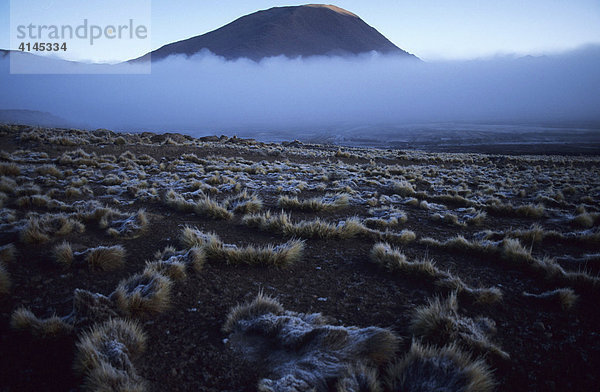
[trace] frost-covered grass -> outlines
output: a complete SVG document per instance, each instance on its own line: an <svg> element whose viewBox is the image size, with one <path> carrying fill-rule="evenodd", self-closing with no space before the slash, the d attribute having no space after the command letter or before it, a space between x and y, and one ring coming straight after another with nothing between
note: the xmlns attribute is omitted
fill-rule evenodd
<svg viewBox="0 0 600 392"><path fill-rule="evenodd" d="M232 308L237 301L247 299L246 287L261 286L292 304L323 306L338 320L352 319L350 307L362 311L361 326L373 310L379 327L393 325L412 315L410 325L397 327L408 334L396 353L377 351L374 357L391 359L374 365L360 354L331 350L343 365L323 379L339 390L358 390L368 384L372 390L404 389L417 368L425 374L460 374L460 381L484 392L493 388L489 368L510 354L493 341L494 321L478 315L498 316L502 325L512 322L504 315L512 310L529 315L529 307L585 319L584 313L600 288L596 250L599 245L600 188L599 157L496 156L480 154L451 154L306 145L300 142L269 144L235 138L195 139L184 135L120 134L105 130L89 131L1 127L0 137L14 135L13 142L22 144L22 150L0 151L0 230L4 246L0 247L0 292L11 308L13 327L44 339L68 335L93 355L105 355L103 348L81 343L99 330L112 336L95 343L113 345L120 362L81 367L87 388L103 389L106 383L135 391L145 384L126 362L131 350L115 328L102 328L110 319L143 319L156 337L169 329L176 349L182 344L165 324L173 314L207 312L215 319L227 319L226 330L242 339L249 324L269 348L278 347L280 329L301 326L311 333L292 343L302 346L307 343L354 346L353 339L375 327L347 328L319 317L286 311L278 301L264 296L250 303ZM73 313L60 317L52 314L55 304L24 297L27 290L44 291L51 297L62 281L73 295ZM398 317L398 308L370 297L378 286L392 287L412 311ZM222 281L234 277L237 284L221 288L219 307L199 309L211 301L208 279ZM276 389L279 375L288 380L286 371L261 380L263 390ZM361 302L326 302L342 293ZM193 297L194 306L183 311L178 306ZM443 381L419 379L428 387ZM73 289L80 282L94 287ZM232 309L228 319L223 309ZM518 281L527 280L526 290ZM526 303L527 309L513 308ZM363 262L370 257L375 265Z"/></svg>

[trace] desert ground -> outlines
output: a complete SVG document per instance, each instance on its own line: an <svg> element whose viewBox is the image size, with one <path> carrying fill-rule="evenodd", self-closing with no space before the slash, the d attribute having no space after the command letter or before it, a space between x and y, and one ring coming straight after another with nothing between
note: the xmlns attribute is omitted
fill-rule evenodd
<svg viewBox="0 0 600 392"><path fill-rule="evenodd" d="M85 131L0 124L0 391L424 391L435 385L448 391L593 391L600 385L600 313L598 307L600 256L600 156L451 153L306 144L300 142L266 143L232 137L195 138L179 134L121 134L106 130Z"/></svg>

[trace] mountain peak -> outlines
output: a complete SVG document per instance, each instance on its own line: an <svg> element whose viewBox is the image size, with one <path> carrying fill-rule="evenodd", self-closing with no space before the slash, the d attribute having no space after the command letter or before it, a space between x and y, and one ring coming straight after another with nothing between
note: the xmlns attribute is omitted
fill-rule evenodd
<svg viewBox="0 0 600 392"><path fill-rule="evenodd" d="M300 57L342 55L354 55L373 51L386 54L391 53L416 58L416 57L399 48L355 14L334 5L310 4L301 6L276 7L246 15L218 29L205 34L169 44L133 61L158 61L172 55L182 55L191 56L205 49L229 60L240 58L247 58L256 61L269 57L284 56L291 58Z"/></svg>
<svg viewBox="0 0 600 392"><path fill-rule="evenodd" d="M320 8L324 8L329 9L340 14L354 17L359 18L356 14L353 13L342 8L338 7L334 5L318 4L307 4L306 7Z"/></svg>

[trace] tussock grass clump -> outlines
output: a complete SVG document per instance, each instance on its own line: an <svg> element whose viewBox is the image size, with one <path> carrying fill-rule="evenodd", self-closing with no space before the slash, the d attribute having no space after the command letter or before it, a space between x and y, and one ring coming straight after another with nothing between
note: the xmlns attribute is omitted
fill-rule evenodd
<svg viewBox="0 0 600 392"><path fill-rule="evenodd" d="M465 207L471 207L477 205L477 203L462 196L458 195L449 194L437 195L428 195L419 193L417 197L422 197L434 202L446 204Z"/></svg>
<svg viewBox="0 0 600 392"><path fill-rule="evenodd" d="M239 304L231 309L222 328L223 332L228 333L233 332L235 326L241 321L255 319L260 316L268 314L281 315L285 311L282 305L275 299L265 294L260 290L256 297L250 302L243 304Z"/></svg>
<svg viewBox="0 0 600 392"><path fill-rule="evenodd" d="M392 232L387 230L383 233L379 232L374 232L375 238L383 240L389 242L399 244L406 244L415 241L417 237L413 231L409 230L403 230L400 232Z"/></svg>
<svg viewBox="0 0 600 392"><path fill-rule="evenodd" d="M464 227L467 225L463 222L461 222L456 214L450 213L441 214L437 213L438 214L434 214L430 217L435 221L440 221L449 225L451 225L460 227Z"/></svg>
<svg viewBox="0 0 600 392"><path fill-rule="evenodd" d="M120 282L115 291L111 294L120 310L126 314L138 317L142 317L163 312L169 307L171 299L171 291L172 283L170 279L161 274L148 271L144 273L134 275Z"/></svg>
<svg viewBox="0 0 600 392"><path fill-rule="evenodd" d="M354 157L352 156L354 155L347 151L342 151L342 149L338 149L334 155L335 157L342 158L349 158Z"/></svg>
<svg viewBox="0 0 600 392"><path fill-rule="evenodd" d="M40 217L36 216L31 216L25 226L21 229L20 236L21 241L25 243L44 243L49 241L56 236L64 236L74 231L81 233L85 230L85 226L80 222L64 214L45 214Z"/></svg>
<svg viewBox="0 0 600 392"><path fill-rule="evenodd" d="M335 392L383 392L382 386L378 379L379 375L378 370L371 367L362 364L358 365L353 365L349 366L337 382Z"/></svg>
<svg viewBox="0 0 600 392"><path fill-rule="evenodd" d="M562 236L559 232L545 230L542 226L536 223L536 224L531 225L529 229L509 230L505 232L498 232L486 231L484 238L492 240L497 239L503 240L505 237L512 238L516 238L530 244L539 243L548 238L558 239Z"/></svg>
<svg viewBox="0 0 600 392"><path fill-rule="evenodd" d="M206 260L206 253L202 247L193 246L189 249L178 251L170 246L161 251L156 252L154 256L154 261L147 263L144 272L156 272L166 276L175 281L183 280L187 278L186 267L191 266L197 273L202 269ZM189 231L194 230L190 228Z"/></svg>
<svg viewBox="0 0 600 392"><path fill-rule="evenodd" d="M263 208L263 201L255 194L250 194L245 190L235 196L229 197L225 200L223 204L225 208L234 212L235 213L247 214L248 213L255 213L259 211Z"/></svg>
<svg viewBox="0 0 600 392"><path fill-rule="evenodd" d="M483 224L487 218L487 213L484 211L476 211L478 212L474 215L470 216L467 217L466 222L468 225L475 226L479 226L483 225Z"/></svg>
<svg viewBox="0 0 600 392"><path fill-rule="evenodd" d="M470 355L466 354L453 344L442 347L427 346L413 341L409 352L400 360L388 368L385 383L388 391L414 392L435 391L460 392L490 392L494 390L495 384L491 371L483 360L473 360Z"/></svg>
<svg viewBox="0 0 600 392"><path fill-rule="evenodd" d="M83 194L81 190L77 188L73 187L67 187L65 190L65 197L69 199L74 198L80 198Z"/></svg>
<svg viewBox="0 0 600 392"><path fill-rule="evenodd" d="M74 253L71 246L68 242L64 241L63 243L57 245L53 248L52 253L54 260L61 266L66 269L70 268L75 258Z"/></svg>
<svg viewBox="0 0 600 392"><path fill-rule="evenodd" d="M0 191L4 192L8 194L15 194L18 186L16 181L11 178L5 176L1 176L3 177L0 177Z"/></svg>
<svg viewBox="0 0 600 392"><path fill-rule="evenodd" d="M126 145L127 143L126 139L124 137L120 136L119 136L115 138L113 142L116 145Z"/></svg>
<svg viewBox="0 0 600 392"><path fill-rule="evenodd" d="M333 211L345 207L349 205L349 195L345 194L338 194L336 195L328 195L321 198L313 198L301 201L296 197L280 196L277 203L279 207L286 209L317 212L322 211Z"/></svg>
<svg viewBox="0 0 600 392"><path fill-rule="evenodd" d="M19 308L12 313L10 323L12 328L23 331L27 331L34 336L42 338L50 338L68 335L72 332L73 327L61 318L55 315L49 318L43 319L37 318L29 309L23 308Z"/></svg>
<svg viewBox="0 0 600 392"><path fill-rule="evenodd" d="M596 293L600 288L600 278L590 275L585 272L578 272L566 271L557 263L555 259L546 257L541 259L534 258L531 254L531 251L523 247L517 239L503 239L501 251L503 259L517 265L523 269L537 274L559 285L568 285L590 293Z"/></svg>
<svg viewBox="0 0 600 392"><path fill-rule="evenodd" d="M452 293L447 299L443 300L437 297L429 301L428 305L419 307L414 312L410 325L410 329L414 336L427 343L442 347L450 343L455 343L468 350L473 350L483 354L490 352L504 359L508 359L509 355L494 344L490 342L488 335L496 332L494 320L482 317L472 319L458 314L458 302L456 293Z"/></svg>
<svg viewBox="0 0 600 392"><path fill-rule="evenodd" d="M223 247L221 251L212 253L219 253L214 255L208 254L209 259L214 258L223 258L227 264L239 264L260 265L275 266L280 267L289 265L294 263L302 258L304 247L304 241L294 240L277 246L271 245L264 247L259 247L249 246L241 248Z"/></svg>
<svg viewBox="0 0 600 392"><path fill-rule="evenodd" d="M112 319L100 325L95 325L90 331L83 334L77 343L74 367L77 372L85 377L83 389L87 391L145 391L145 383L137 373L131 361L142 353L146 346L146 337L142 329L137 323L120 319Z"/></svg>
<svg viewBox="0 0 600 392"><path fill-rule="evenodd" d="M85 260L90 269L105 271L111 271L120 268L124 265L126 252L124 248L120 245L116 245L110 247L102 246L90 249L87 250Z"/></svg>
<svg viewBox="0 0 600 392"><path fill-rule="evenodd" d="M422 200L418 205L419 208L424 210L428 210L432 209L432 205L425 200Z"/></svg>
<svg viewBox="0 0 600 392"><path fill-rule="evenodd" d="M140 237L147 229L149 224L147 215L144 209L140 209L135 214L124 219L115 220L110 222L108 220L100 222L101 226L107 227L107 233L112 236L127 239L134 239Z"/></svg>
<svg viewBox="0 0 600 392"><path fill-rule="evenodd" d="M37 195L41 193L41 189L38 185L29 183L18 187L15 191L16 196L26 196Z"/></svg>
<svg viewBox="0 0 600 392"><path fill-rule="evenodd" d="M187 277L186 268L186 264L182 262L169 259L168 260L164 260L149 262L147 262L144 271L144 273L152 274L157 273L166 276L170 279L174 281L184 281Z"/></svg>
<svg viewBox="0 0 600 392"><path fill-rule="evenodd" d="M89 291L80 289L75 289L73 295L73 305L72 312L62 318L66 322L72 325L78 331L91 326L96 323L106 321L115 318L119 316L118 311L114 302L110 298L99 293L93 293Z"/></svg>
<svg viewBox="0 0 600 392"><path fill-rule="evenodd" d="M54 165L50 164L46 164L36 168L35 171L37 174L45 176L46 175L58 178L62 178L63 177L63 173Z"/></svg>
<svg viewBox="0 0 600 392"><path fill-rule="evenodd" d="M302 386L301 390L324 392L331 390L330 380L349 384L363 373L359 371L363 366L374 369L384 366L393 358L398 347L400 340L395 334L386 329L374 327L363 328L328 325L328 319L320 314L307 314L287 311L275 300L260 293L252 302L234 307L229 314L223 328L225 332L229 333L232 346L244 354L247 360L265 365L270 376L259 381L258 391L289 391L290 385ZM347 375L352 366L354 370L354 377Z"/></svg>
<svg viewBox="0 0 600 392"><path fill-rule="evenodd" d="M509 230L496 232L492 231L483 232L485 239L501 240L505 238L516 238L528 243L537 243L547 241L564 244L572 246L595 247L600 244L600 233L587 230L579 232L563 233L552 230L545 230L542 226L534 224L528 229Z"/></svg>
<svg viewBox="0 0 600 392"><path fill-rule="evenodd" d="M164 204L179 211L188 212L193 212L195 207L195 203L193 201L187 200L180 194L172 190L170 190L164 194Z"/></svg>
<svg viewBox="0 0 600 392"><path fill-rule="evenodd" d="M402 221L396 217L391 217L386 219L379 217L369 217L364 220L364 222L368 227L381 228L388 228L399 225ZM406 220L404 218L404 223Z"/></svg>
<svg viewBox="0 0 600 392"><path fill-rule="evenodd" d="M0 165L0 175L5 176L12 176L14 177L20 175L21 173L20 167L16 164L12 162L1 162Z"/></svg>
<svg viewBox="0 0 600 392"><path fill-rule="evenodd" d="M520 217L526 218L530 218L535 219L544 217L546 214L545 206L542 204L528 204L514 207L511 203L506 204L501 202L495 202L490 204L485 207L488 213L495 216Z"/></svg>
<svg viewBox="0 0 600 392"><path fill-rule="evenodd" d="M466 285L462 288L462 292L459 288L458 293L465 292L475 298L476 302L480 304L491 304L496 303L502 301L503 297L503 292L496 287L478 288L472 288Z"/></svg>
<svg viewBox="0 0 600 392"><path fill-rule="evenodd" d="M263 247L248 246L238 248L237 246L223 243L215 233L204 233L194 228L188 226L183 229L181 237L182 242L188 247L197 247L201 249L206 256L206 259L212 261L223 261L227 263L236 265L240 264L273 266L280 267L286 266L294 263L301 259L304 248L304 241L292 240L278 246L270 245Z"/></svg>
<svg viewBox="0 0 600 392"><path fill-rule="evenodd" d="M429 238L425 238L420 240L422 244L464 253L473 253L479 256L501 261L510 265L524 272L530 272L559 285L565 285L572 286L581 290L592 293L597 292L600 287L600 278L592 276L584 272L577 272L565 271L554 259L548 258L539 259L532 256L531 250L524 247L517 238L505 238L501 242L481 241L470 241L461 236L458 236L443 242Z"/></svg>
<svg viewBox="0 0 600 392"><path fill-rule="evenodd" d="M289 214L282 212L281 214L273 215L268 211L266 213L245 215L242 219L242 223L247 226L257 228L264 231L279 233L286 236L305 238L337 238L346 239L355 237L361 234L368 234L373 232L363 225L358 218L352 218L341 222L336 226L330 223L325 222L318 218L310 221L303 221L296 223L292 222Z"/></svg>
<svg viewBox="0 0 600 392"><path fill-rule="evenodd" d="M194 207L194 211L197 215L206 216L213 219L220 220L228 220L233 218L233 213L232 213L218 203L207 196L205 196L199 200Z"/></svg>
<svg viewBox="0 0 600 392"><path fill-rule="evenodd" d="M404 223L408 220L406 213L400 210L396 209L392 207L381 207L379 208L370 208L368 212L374 216L365 219L364 223L368 226L378 228L389 228Z"/></svg>
<svg viewBox="0 0 600 392"><path fill-rule="evenodd" d="M501 252L504 259L510 261L517 262L515 263L526 262L532 260L531 249L527 249L522 245L518 239L507 238L502 241Z"/></svg>
<svg viewBox="0 0 600 392"><path fill-rule="evenodd" d="M89 154L80 148L73 151L69 151L62 154L58 161L59 165L67 165L75 167L80 167L84 166L93 167L98 167L98 156L94 153Z"/></svg>
<svg viewBox="0 0 600 392"><path fill-rule="evenodd" d="M423 276L434 279L438 277L440 271L435 267L434 263L428 260L418 261L411 262L407 260L406 256L398 250L393 248L388 243L378 243L372 248L370 257L372 261L391 271L395 271Z"/></svg>
<svg viewBox="0 0 600 392"><path fill-rule="evenodd" d="M21 196L15 200L15 205L20 208L30 208L34 207L43 208L47 208L53 199L45 195L32 195L30 196Z"/></svg>
<svg viewBox="0 0 600 392"><path fill-rule="evenodd" d="M414 188L413 184L407 181L393 181L390 185L390 187L391 191L401 196L406 197L414 195L416 192Z"/></svg>
<svg viewBox="0 0 600 392"><path fill-rule="evenodd" d="M191 226L185 226L182 231L180 238L182 245L189 249L195 247L201 247L201 248L213 246L218 247L222 246L221 242L217 235L213 233L205 233Z"/></svg>
<svg viewBox="0 0 600 392"><path fill-rule="evenodd" d="M120 177L115 174L109 174L103 179L102 184L109 186L121 185L124 181L124 179Z"/></svg>
<svg viewBox="0 0 600 392"><path fill-rule="evenodd" d="M209 197L204 195L197 201L185 199L181 194L171 190L165 194L164 201L165 204L179 211L188 212L193 212L198 215L208 217L217 220L228 220L233 217L233 213L229 211L223 206Z"/></svg>
<svg viewBox="0 0 600 392"><path fill-rule="evenodd" d="M449 272L438 269L433 262L429 260L413 261L408 261L405 255L398 250L393 248L388 243L378 243L372 248L370 257L373 262L382 266L392 272L412 275L430 280L436 285L440 287L444 287L458 292L467 294L475 298L477 302L484 303L494 303L502 300L502 292L496 288L471 288L458 277L454 276Z"/></svg>
<svg viewBox="0 0 600 392"><path fill-rule="evenodd" d="M110 246L112 247L100 246L95 248L91 248L81 252L74 252L70 244L66 241L55 246L52 251L53 257L57 264L67 269L74 265L82 266L87 265L91 270L110 271L123 267L126 250L120 245Z"/></svg>
<svg viewBox="0 0 600 392"><path fill-rule="evenodd" d="M577 302L579 298L572 289L568 288L562 288L549 291L547 291L539 294L535 294L526 292L521 293L524 297L536 300L542 304L553 306L559 306L563 310L569 310L573 308Z"/></svg>
<svg viewBox="0 0 600 392"><path fill-rule="evenodd" d="M99 203L89 202L77 208L75 216L79 219L86 221L92 221L97 222L101 228L106 228L111 220L115 218L120 218L124 216L124 214L117 210L110 207L99 205Z"/></svg>
<svg viewBox="0 0 600 392"><path fill-rule="evenodd" d="M584 228L591 228L596 225L600 222L600 213L582 212L576 216L570 221L573 226Z"/></svg>

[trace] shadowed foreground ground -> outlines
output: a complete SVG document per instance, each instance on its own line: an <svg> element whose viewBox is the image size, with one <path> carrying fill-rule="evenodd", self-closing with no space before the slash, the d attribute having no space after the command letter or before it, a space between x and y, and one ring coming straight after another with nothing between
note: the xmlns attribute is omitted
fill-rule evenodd
<svg viewBox="0 0 600 392"><path fill-rule="evenodd" d="M40 319L71 314L75 288L110 297L121 281L147 269L146 262L164 260L174 254L186 277L161 269L171 286L164 305L134 310L111 297L109 306L121 318L136 319L147 337L145 351L131 359L136 373L150 391L251 391L270 373L236 353L222 328L232 307L252 300L261 290L292 312L324 314L331 325L388 328L401 338L393 357L400 358L409 350L413 339L439 347L453 342L488 364L501 391L589 391L597 387L600 350L597 304L600 238L600 158L596 156L511 156L327 147L297 143L267 144L233 138L194 139L183 135L121 135L106 131L87 132L7 126L0 127L0 259L4 270L0 284L0 391L79 390L86 377L73 371L77 343L99 315L73 317L53 336L30 327L11 328L12 312L24 306ZM429 330L415 327L415 310L437 297L444 301L457 291L457 308L447 310L452 317ZM300 257L251 260L242 248L284 244L293 239L305 241ZM190 243L179 239L186 225L201 233L216 233L222 245L211 248L197 238ZM88 249L121 245L125 252L110 264L105 255L91 262ZM496 326L485 331L486 344L473 343L469 335L482 319ZM65 242L71 246L72 258L52 251ZM191 248L203 252L203 264L185 253ZM433 261L434 268L414 266L425 260ZM383 374L388 364L381 364L377 371ZM154 255L170 246L173 250Z"/></svg>

